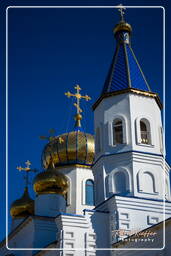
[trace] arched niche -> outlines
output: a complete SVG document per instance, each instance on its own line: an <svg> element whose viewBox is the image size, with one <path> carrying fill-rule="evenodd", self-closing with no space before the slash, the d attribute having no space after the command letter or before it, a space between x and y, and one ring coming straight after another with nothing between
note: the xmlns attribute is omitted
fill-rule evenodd
<svg viewBox="0 0 171 256"><path fill-rule="evenodd" d="M130 179L130 175L127 169L120 167L122 168L117 168L112 171L106 178L105 182L106 188L106 195L109 196L113 194L120 194L125 195L129 193L130 193L131 189Z"/></svg>
<svg viewBox="0 0 171 256"><path fill-rule="evenodd" d="M157 191L156 176L154 171L152 170L140 170L137 175L137 180L138 192L143 193L152 194L154 194L159 193Z"/></svg>

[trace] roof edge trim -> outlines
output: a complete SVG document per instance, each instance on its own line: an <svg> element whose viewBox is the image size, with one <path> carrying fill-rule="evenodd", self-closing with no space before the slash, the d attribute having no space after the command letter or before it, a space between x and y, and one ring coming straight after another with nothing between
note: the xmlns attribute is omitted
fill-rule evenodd
<svg viewBox="0 0 171 256"><path fill-rule="evenodd" d="M155 99L160 109L164 108L163 107L163 106L159 97L158 94L150 91L150 92L145 91L134 88L127 88L122 90L111 92L105 93L99 97L95 103L94 103L92 107L93 111L96 109L96 108L104 98L106 98L118 95L127 93L131 93L145 96L150 97L156 98Z"/></svg>

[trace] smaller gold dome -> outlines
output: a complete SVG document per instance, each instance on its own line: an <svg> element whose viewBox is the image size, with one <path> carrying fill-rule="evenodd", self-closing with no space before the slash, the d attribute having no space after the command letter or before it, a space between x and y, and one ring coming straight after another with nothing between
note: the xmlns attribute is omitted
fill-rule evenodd
<svg viewBox="0 0 171 256"><path fill-rule="evenodd" d="M22 196L20 199L14 201L11 206L10 211L11 216L14 218L21 218L29 216L34 214L34 200L31 199L28 192L28 188L26 187Z"/></svg>
<svg viewBox="0 0 171 256"><path fill-rule="evenodd" d="M126 31L130 33L132 32L132 28L130 24L123 21L122 21L116 25L113 30L114 34L116 35L117 32L122 31Z"/></svg>
<svg viewBox="0 0 171 256"><path fill-rule="evenodd" d="M57 170L50 167L47 171L44 171L38 174L35 178L33 188L34 186L34 191L38 194L59 194L64 195L67 193L68 185L68 179L65 177L66 176Z"/></svg>

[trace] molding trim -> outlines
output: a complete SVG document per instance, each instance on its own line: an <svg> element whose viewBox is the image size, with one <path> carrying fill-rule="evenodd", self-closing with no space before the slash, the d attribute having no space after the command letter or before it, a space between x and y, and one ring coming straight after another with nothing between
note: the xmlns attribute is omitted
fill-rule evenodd
<svg viewBox="0 0 171 256"><path fill-rule="evenodd" d="M163 107L163 106L157 93L149 92L137 89L132 88L129 88L125 89L117 91L105 93L99 97L97 101L92 105L93 112L96 108L104 98L106 98L122 94L129 93L140 95L148 97L156 98L155 99L160 109L164 108Z"/></svg>
<svg viewBox="0 0 171 256"><path fill-rule="evenodd" d="M114 155L118 155L128 153L138 153L142 154L151 155L155 156L164 157L163 154L158 154L149 152L139 151L133 150L129 150L131 151L117 152L119 153L105 154L101 155L94 163L93 166L97 164L96 163L103 157L106 157Z"/></svg>

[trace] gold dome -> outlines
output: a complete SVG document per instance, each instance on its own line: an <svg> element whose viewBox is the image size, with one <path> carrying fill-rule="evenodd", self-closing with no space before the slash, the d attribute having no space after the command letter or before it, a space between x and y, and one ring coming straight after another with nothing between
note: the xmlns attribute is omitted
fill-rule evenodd
<svg viewBox="0 0 171 256"><path fill-rule="evenodd" d="M68 181L64 174L60 173L59 171L55 169L50 168L46 171L44 171L38 174L35 178L33 188L34 186L34 191L38 194L59 194L63 195L67 193L68 185Z"/></svg>
<svg viewBox="0 0 171 256"><path fill-rule="evenodd" d="M125 22L126 21L121 21L120 23L115 26L113 31L116 36L116 34L117 32L122 31L126 31L130 33L132 32L132 28L130 24Z"/></svg>
<svg viewBox="0 0 171 256"><path fill-rule="evenodd" d="M85 133L78 130L79 131L74 131L67 133L61 135L56 137L46 145L43 151L42 156L42 164L44 169L47 169L51 163L54 167L77 164L89 166L90 168L93 163L95 151L94 146L94 137L90 134Z"/></svg>
<svg viewBox="0 0 171 256"><path fill-rule="evenodd" d="M21 218L29 216L34 214L34 200L31 199L28 192L28 188L26 187L23 194L21 198L13 202L10 209L10 213L13 218Z"/></svg>

